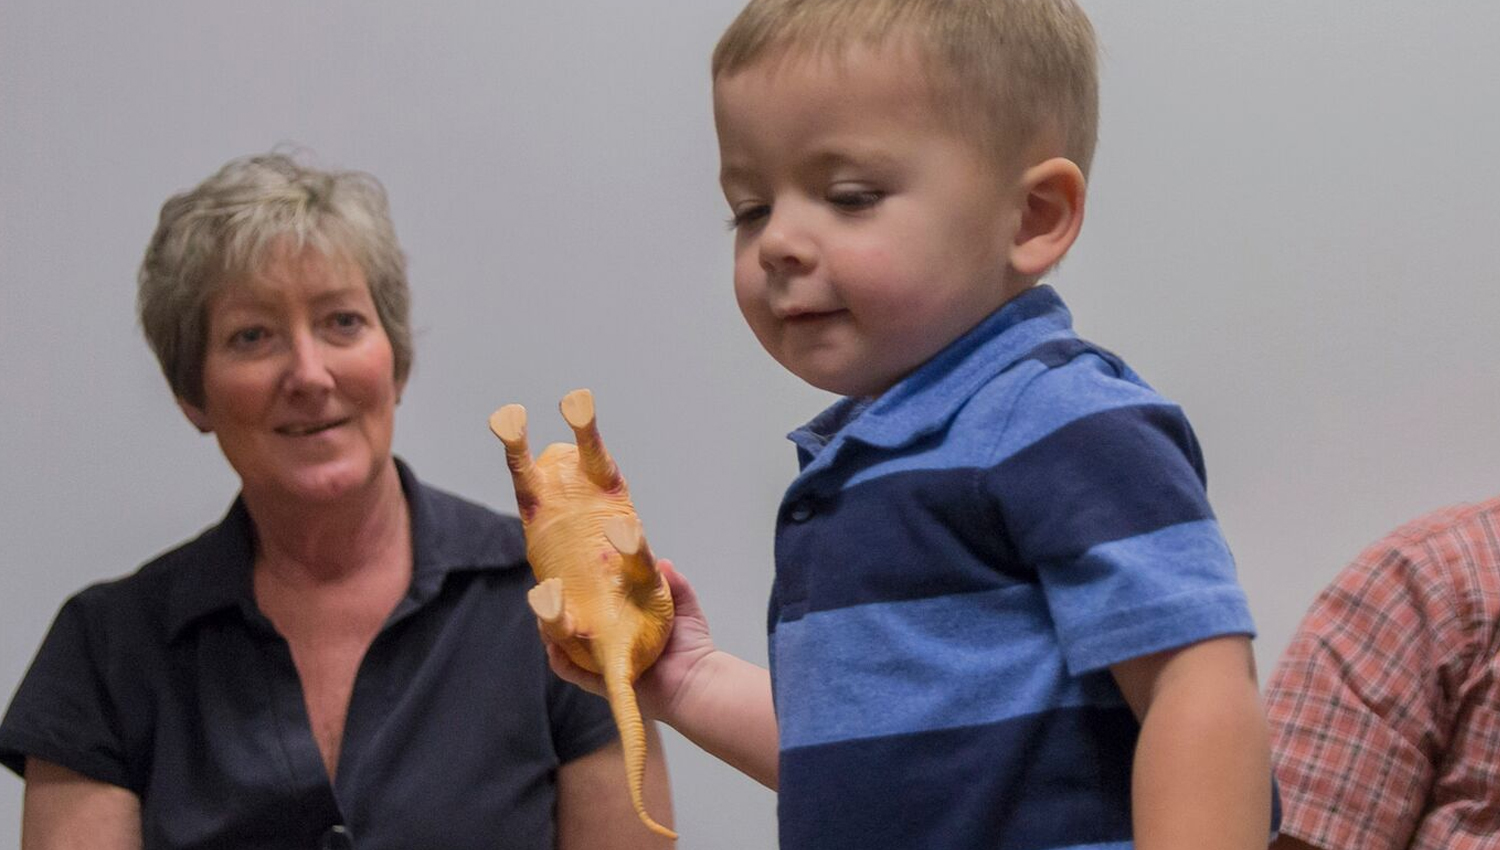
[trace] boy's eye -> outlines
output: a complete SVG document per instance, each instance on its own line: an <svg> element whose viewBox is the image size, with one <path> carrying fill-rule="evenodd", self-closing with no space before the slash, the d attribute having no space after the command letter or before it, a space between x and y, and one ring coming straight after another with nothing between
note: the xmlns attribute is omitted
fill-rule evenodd
<svg viewBox="0 0 1500 850"><path fill-rule="evenodd" d="M845 211L856 211L868 209L876 205L885 197L885 193L879 190L871 189L849 189L830 192L827 197L829 203Z"/></svg>
<svg viewBox="0 0 1500 850"><path fill-rule="evenodd" d="M770 206L763 205L748 205L735 210L733 215L726 224L732 229L738 229L758 223L769 215Z"/></svg>

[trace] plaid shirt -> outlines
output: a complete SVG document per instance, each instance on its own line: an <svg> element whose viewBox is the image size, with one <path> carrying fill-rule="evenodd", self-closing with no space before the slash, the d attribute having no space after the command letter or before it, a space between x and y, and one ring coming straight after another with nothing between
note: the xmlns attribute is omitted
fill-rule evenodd
<svg viewBox="0 0 1500 850"><path fill-rule="evenodd" d="M1415 850L1469 850L1500 847L1500 657L1500 500L1451 508L1406 525L1360 555L1316 600L1272 678L1267 697L1276 770L1285 807L1282 832L1322 848L1411 848Z"/></svg>

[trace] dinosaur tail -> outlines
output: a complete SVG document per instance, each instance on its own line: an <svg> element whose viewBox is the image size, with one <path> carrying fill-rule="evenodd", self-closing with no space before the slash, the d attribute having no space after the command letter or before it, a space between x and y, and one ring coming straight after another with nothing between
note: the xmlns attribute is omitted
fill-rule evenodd
<svg viewBox="0 0 1500 850"><path fill-rule="evenodd" d="M646 811L642 791L646 758L646 736L629 673L630 665L630 650L628 646L616 652L605 666L604 677L610 705L621 739L626 767L628 788L632 804L641 821L655 833L674 839L678 837L676 833L654 821Z"/></svg>

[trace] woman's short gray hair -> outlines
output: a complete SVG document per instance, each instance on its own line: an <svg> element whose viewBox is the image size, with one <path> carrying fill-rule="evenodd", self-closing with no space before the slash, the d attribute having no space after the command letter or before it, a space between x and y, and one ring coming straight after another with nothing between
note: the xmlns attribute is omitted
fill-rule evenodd
<svg viewBox="0 0 1500 850"><path fill-rule="evenodd" d="M292 155L276 152L234 159L196 187L166 200L138 274L138 314L146 337L175 396L197 407L203 406L203 370L207 341L207 304L222 283L230 277L254 272L267 260L268 250L288 244L295 252L309 246L326 257L352 259L363 271L380 321L393 348L395 381L404 382L411 368L412 352L405 259L396 238L385 191L376 178L363 172L319 170L299 163Z"/></svg>

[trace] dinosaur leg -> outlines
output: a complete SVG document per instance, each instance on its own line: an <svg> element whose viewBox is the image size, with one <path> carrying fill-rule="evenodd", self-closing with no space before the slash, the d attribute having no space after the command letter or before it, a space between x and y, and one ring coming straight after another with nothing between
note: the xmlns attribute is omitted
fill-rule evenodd
<svg viewBox="0 0 1500 850"><path fill-rule="evenodd" d="M550 578L538 584L529 591L527 597L529 605L538 619L542 630L555 642L564 646L575 640L575 627L566 609L562 582L556 578Z"/></svg>
<svg viewBox="0 0 1500 850"><path fill-rule="evenodd" d="M526 412L523 406L516 404L509 404L498 409L488 418L491 431L505 444L507 464L511 471L519 510L524 518L528 520L535 511L537 500L536 470L530 452L526 434Z"/></svg>
<svg viewBox="0 0 1500 850"><path fill-rule="evenodd" d="M591 392L586 389L578 389L565 396L560 405L562 415L574 432L581 466L587 476L594 485L607 492L616 492L624 488L624 481L616 465L605 448L598 431Z"/></svg>
<svg viewBox="0 0 1500 850"><path fill-rule="evenodd" d="M644 536L640 522L637 517L615 516L604 520L602 530L607 540L622 555L622 575L629 584L645 592L654 591L662 580L655 558Z"/></svg>

